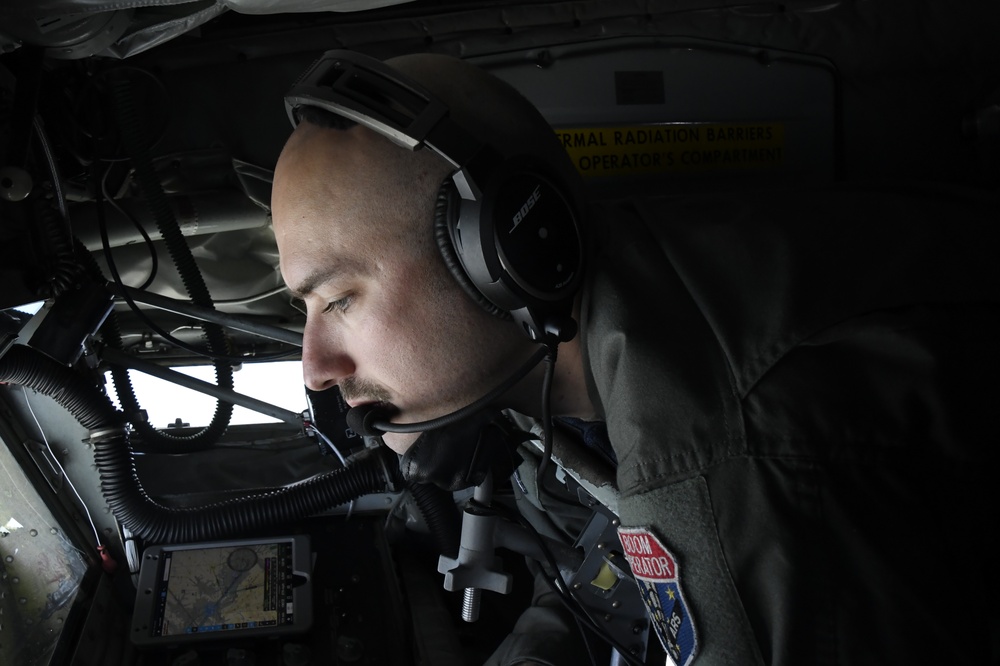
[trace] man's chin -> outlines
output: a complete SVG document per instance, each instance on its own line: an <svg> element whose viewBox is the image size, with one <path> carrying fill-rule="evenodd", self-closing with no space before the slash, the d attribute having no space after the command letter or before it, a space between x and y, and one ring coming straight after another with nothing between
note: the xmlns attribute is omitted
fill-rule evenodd
<svg viewBox="0 0 1000 666"><path fill-rule="evenodd" d="M386 446L395 452L400 455L404 454L416 441L419 437L421 433L391 433L387 432L382 435L382 439Z"/></svg>

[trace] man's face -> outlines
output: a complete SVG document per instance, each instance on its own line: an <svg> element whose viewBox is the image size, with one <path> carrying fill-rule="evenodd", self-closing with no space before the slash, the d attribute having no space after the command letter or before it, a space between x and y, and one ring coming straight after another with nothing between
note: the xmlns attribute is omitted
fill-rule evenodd
<svg viewBox="0 0 1000 666"><path fill-rule="evenodd" d="M309 389L322 390L338 384L349 405L383 402L398 410L391 420L402 423L434 418L470 403L495 385L524 355L524 342L515 327L487 315L463 293L435 253L432 235L433 200L442 176L431 166L416 168L410 176L378 161L386 149L384 140L365 129L331 130L303 124L288 142L276 169L272 199L273 222L284 280L306 303L307 313L303 347L304 380ZM385 442L401 453L415 437L386 434ZM407 158L407 168L426 163Z"/></svg>

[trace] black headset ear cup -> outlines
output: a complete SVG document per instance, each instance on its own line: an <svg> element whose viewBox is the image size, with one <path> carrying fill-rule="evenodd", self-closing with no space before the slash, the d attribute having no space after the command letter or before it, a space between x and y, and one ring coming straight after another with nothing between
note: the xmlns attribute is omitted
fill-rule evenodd
<svg viewBox="0 0 1000 666"><path fill-rule="evenodd" d="M449 177L442 183L436 199L434 219L434 236L445 264L464 291L481 307L492 315L507 320L512 320L511 315L488 300L474 285L468 276L458 257L453 238L453 230L457 223L461 201L453 181Z"/></svg>

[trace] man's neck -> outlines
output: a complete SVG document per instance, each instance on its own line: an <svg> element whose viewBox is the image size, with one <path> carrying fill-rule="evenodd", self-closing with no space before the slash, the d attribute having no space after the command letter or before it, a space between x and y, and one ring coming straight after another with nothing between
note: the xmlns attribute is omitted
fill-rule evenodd
<svg viewBox="0 0 1000 666"><path fill-rule="evenodd" d="M579 418L587 421L600 419L598 412L589 396L582 354L582 346L579 334L571 340L559 345L551 396L552 411L554 415Z"/></svg>

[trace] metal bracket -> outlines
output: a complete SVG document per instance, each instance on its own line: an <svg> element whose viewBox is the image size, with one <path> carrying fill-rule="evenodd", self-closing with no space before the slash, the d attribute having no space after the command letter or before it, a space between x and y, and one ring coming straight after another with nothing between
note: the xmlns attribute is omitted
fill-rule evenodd
<svg viewBox="0 0 1000 666"><path fill-rule="evenodd" d="M48 447L39 442L30 439L23 442L23 445L35 464L54 492L58 493L63 489L64 478L61 466L54 458L52 453Z"/></svg>

